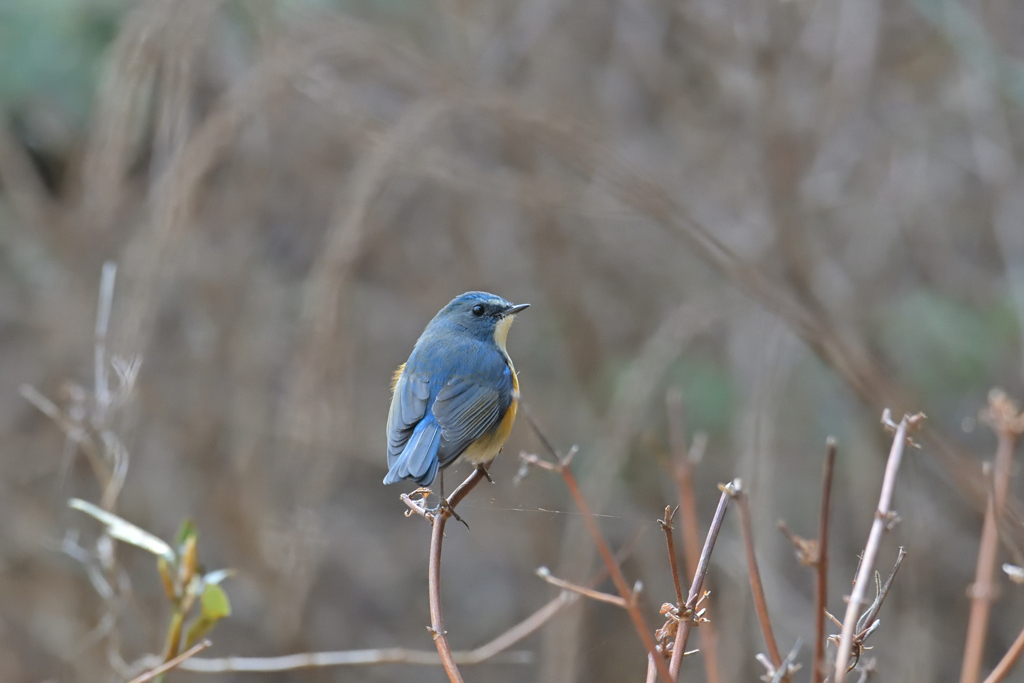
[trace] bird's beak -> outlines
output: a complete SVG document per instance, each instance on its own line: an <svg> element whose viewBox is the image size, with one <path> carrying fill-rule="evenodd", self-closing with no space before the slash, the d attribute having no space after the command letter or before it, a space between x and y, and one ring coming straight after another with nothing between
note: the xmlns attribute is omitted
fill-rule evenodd
<svg viewBox="0 0 1024 683"><path fill-rule="evenodd" d="M530 304L524 304L514 305L508 308L503 314L507 316L511 315L515 315L524 310L530 306Z"/></svg>

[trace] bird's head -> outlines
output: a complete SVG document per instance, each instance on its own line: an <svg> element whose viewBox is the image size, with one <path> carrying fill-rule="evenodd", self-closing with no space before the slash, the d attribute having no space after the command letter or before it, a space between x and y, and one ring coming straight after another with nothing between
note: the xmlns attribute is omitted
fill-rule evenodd
<svg viewBox="0 0 1024 683"><path fill-rule="evenodd" d="M437 315L432 324L440 324L446 327L453 327L485 341L492 340L503 350L509 328L516 314L527 308L529 304L515 305L500 297L489 293L476 291L460 295L447 304Z"/></svg>

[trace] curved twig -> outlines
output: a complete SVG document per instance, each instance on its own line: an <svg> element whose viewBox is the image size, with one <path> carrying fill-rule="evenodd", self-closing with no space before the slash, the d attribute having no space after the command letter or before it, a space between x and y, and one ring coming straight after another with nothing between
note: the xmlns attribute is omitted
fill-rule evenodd
<svg viewBox="0 0 1024 683"><path fill-rule="evenodd" d="M451 683L463 683L446 636L441 605L440 570L444 530L448 517L452 515L451 511L479 482L488 477L483 465L477 467L463 483L450 495L437 513L431 516L432 526L431 544L428 574L431 623L430 630L443 665Z"/></svg>

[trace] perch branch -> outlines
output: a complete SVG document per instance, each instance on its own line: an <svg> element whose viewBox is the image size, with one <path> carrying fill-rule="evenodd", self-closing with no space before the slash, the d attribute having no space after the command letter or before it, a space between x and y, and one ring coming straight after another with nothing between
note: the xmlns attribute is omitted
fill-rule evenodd
<svg viewBox="0 0 1024 683"><path fill-rule="evenodd" d="M442 663L451 683L462 683L462 679L450 648L444 627L441 603L441 580L440 573L442 548L444 536L444 530L448 517L454 514L454 507L481 481L487 477L486 469L481 464L467 478L447 499L436 513L431 515L432 528L428 575L428 585L431 621L430 631L433 637Z"/></svg>

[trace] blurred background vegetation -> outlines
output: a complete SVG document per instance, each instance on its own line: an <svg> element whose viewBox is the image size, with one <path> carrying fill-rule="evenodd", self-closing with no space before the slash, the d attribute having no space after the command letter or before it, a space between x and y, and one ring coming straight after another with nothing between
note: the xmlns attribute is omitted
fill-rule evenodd
<svg viewBox="0 0 1024 683"><path fill-rule="evenodd" d="M811 573L798 565L775 520L813 537L825 436L839 438L832 546L832 613L840 614L876 504L888 441L877 423L883 407L929 414L923 449L907 461L895 498L903 521L886 540L881 566L903 545L909 550L872 651L884 681L954 680L959 668L986 487L981 464L992 457L996 438L976 417L993 385L1024 398L1024 180L1015 158L1024 152L1024 4L1010 0L337 0L6 0L0 9L0 681L118 681L121 663L160 650L169 612L150 554L128 546L115 551L124 589L110 619L81 562L60 551L71 530L90 548L99 526L65 506L70 496L98 502L103 493L86 458L18 390L28 384L72 412L92 387L96 304L102 263L118 263L109 352L143 360L130 400L105 426L121 438L130 464L115 512L166 540L191 517L205 563L238 571L224 584L234 611L215 631L212 656L398 646L427 648L426 524L403 516L398 487L382 487L389 378L431 316L455 294L478 288L533 305L509 335L526 405L562 448L579 443L578 475L617 548L636 540L625 574L644 581L649 615L673 594L656 519L676 495L664 468L667 390L681 390L689 430L709 433L708 453L696 473L702 529L709 522L721 482L740 475L751 494L762 571L782 650L811 635ZM581 581L599 565L559 480L534 474L514 487L518 451L541 448L522 420L485 484L459 508L472 528L449 527L443 582L449 638L457 650L481 644L550 599L554 590L533 575L537 565ZM610 606L578 603L529 640L533 665L486 664L464 673L472 681L637 681L644 654L627 618ZM737 525L728 520L709 577L724 681L754 680L761 644L750 604ZM445 681L442 670L390 666L267 674L262 681ZM1021 629L1022 592L1002 579L985 662L991 667ZM1016 477L1002 558L1021 561L1020 482ZM696 657L684 663L685 680L700 680L704 669Z"/></svg>

